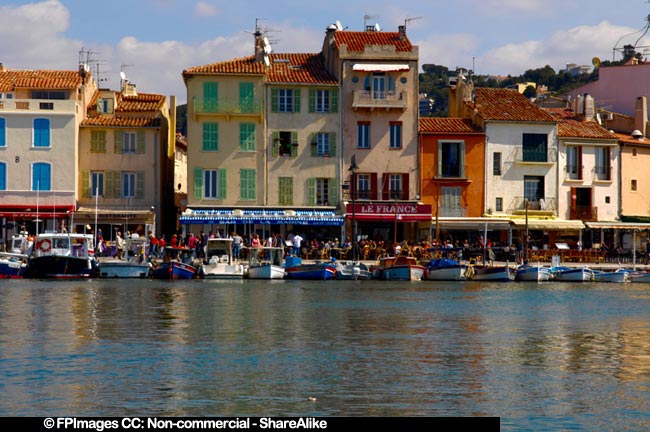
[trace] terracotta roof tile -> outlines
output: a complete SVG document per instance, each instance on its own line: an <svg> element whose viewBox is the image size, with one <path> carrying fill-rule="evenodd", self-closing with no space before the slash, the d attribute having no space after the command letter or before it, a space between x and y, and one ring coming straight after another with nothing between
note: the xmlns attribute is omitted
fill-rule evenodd
<svg viewBox="0 0 650 432"><path fill-rule="evenodd" d="M473 108L477 109L480 116L486 120L528 122L555 122L555 120L549 113L538 107L527 98L515 90L491 88L475 88L476 96Z"/></svg>
<svg viewBox="0 0 650 432"><path fill-rule="evenodd" d="M81 126L91 126L114 127L128 127L132 128L141 127L160 127L161 123L160 119L156 117L131 117L109 116L96 115L85 119L81 124Z"/></svg>
<svg viewBox="0 0 650 432"><path fill-rule="evenodd" d="M125 96L120 93L121 97L118 103L117 111L122 112L158 112L164 104L166 98L164 95L156 94L139 94L136 96Z"/></svg>
<svg viewBox="0 0 650 432"><path fill-rule="evenodd" d="M165 96L157 94L139 94L136 96L125 96L120 92L115 92L116 98L116 102L115 113L111 115L101 114L97 112L97 102L100 96L100 92L96 91L93 95L87 110L88 117L82 122L81 126L127 127L160 127L161 123L159 116L159 112L165 101Z"/></svg>
<svg viewBox="0 0 650 432"><path fill-rule="evenodd" d="M445 118L425 117L419 119L419 133L439 133L462 134L469 134L482 133L481 129L474 125L470 119L460 118Z"/></svg>
<svg viewBox="0 0 650 432"><path fill-rule="evenodd" d="M77 71L53 70L15 70L5 69L0 72L0 91L6 92L15 90L20 88L31 89L73 89L81 85L82 80Z"/></svg>
<svg viewBox="0 0 650 432"><path fill-rule="evenodd" d="M639 138L633 137L628 133L621 133L615 132L614 135L622 143L639 146L650 146L650 139L645 138L643 137Z"/></svg>
<svg viewBox="0 0 650 432"><path fill-rule="evenodd" d="M335 43L338 50L341 45L347 45L347 51L360 52L364 51L365 46L374 45L394 45L397 51L402 51L411 52L413 47L408 37L404 37L401 41L399 32L367 31L362 32L356 31L344 31L335 31Z"/></svg>
<svg viewBox="0 0 650 432"><path fill-rule="evenodd" d="M330 85L337 84L336 78L327 71L321 53L296 53L294 54L269 54L269 67L262 63L256 62L254 56L236 59L190 68L183 71L183 77L200 74L221 74L266 75L268 82L275 83L326 84Z"/></svg>
<svg viewBox="0 0 650 432"><path fill-rule="evenodd" d="M545 110L551 114L558 122L558 137L563 138L580 138L603 139L616 139L616 136L603 127L598 123L594 121L587 121L579 119L573 111L565 108L546 108Z"/></svg>

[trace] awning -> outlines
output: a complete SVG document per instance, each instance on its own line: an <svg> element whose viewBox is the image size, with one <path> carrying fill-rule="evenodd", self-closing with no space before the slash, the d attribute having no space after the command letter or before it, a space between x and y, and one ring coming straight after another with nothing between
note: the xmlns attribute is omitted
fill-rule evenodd
<svg viewBox="0 0 650 432"><path fill-rule="evenodd" d="M152 222L154 213L152 210L129 210L123 209L113 210L98 208L81 207L75 211L73 216L76 221L85 220L83 221L93 220L95 217L102 222L107 221L117 221L121 222L128 221L137 221Z"/></svg>
<svg viewBox="0 0 650 432"><path fill-rule="evenodd" d="M486 228L486 224L489 230L500 229L508 229L511 223L510 219L504 218L474 217L438 217L438 223L441 229L451 230L455 229L462 230L482 230ZM436 220L435 216L432 221L435 227Z"/></svg>
<svg viewBox="0 0 650 432"><path fill-rule="evenodd" d="M209 210L195 209L189 209L180 216L180 224L282 224L305 225L332 226L341 226L344 222L343 216L336 214L332 211L286 210L248 210L230 209L226 210L222 209Z"/></svg>
<svg viewBox="0 0 650 432"><path fill-rule="evenodd" d="M639 230L650 230L650 223L621 222L613 221L608 222L585 222L585 224L588 228L597 229L609 229L632 230L634 229Z"/></svg>
<svg viewBox="0 0 650 432"><path fill-rule="evenodd" d="M579 220L548 219L533 219L529 218L528 223L528 230L546 230L550 231L571 230L580 230L586 228L583 222ZM512 219L512 221L517 228L525 228L526 224L526 219Z"/></svg>
<svg viewBox="0 0 650 432"><path fill-rule="evenodd" d="M379 72L387 72L404 71L408 71L410 68L408 64L353 64L353 71Z"/></svg>

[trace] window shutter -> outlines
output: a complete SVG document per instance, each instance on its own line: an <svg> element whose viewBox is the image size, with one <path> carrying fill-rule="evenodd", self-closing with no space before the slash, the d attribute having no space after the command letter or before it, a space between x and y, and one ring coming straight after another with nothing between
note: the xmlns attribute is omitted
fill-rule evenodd
<svg viewBox="0 0 650 432"><path fill-rule="evenodd" d="M316 90L314 89L309 89L309 112L312 113L316 111Z"/></svg>
<svg viewBox="0 0 650 432"><path fill-rule="evenodd" d="M378 178L377 173L371 173L370 176L370 199L373 200L377 200L378 198Z"/></svg>
<svg viewBox="0 0 650 432"><path fill-rule="evenodd" d="M578 152L577 159L577 175L578 179L583 179L582 170L583 172L582 161L582 146L579 146L578 149L577 154Z"/></svg>
<svg viewBox="0 0 650 432"><path fill-rule="evenodd" d="M142 154L146 153L145 140L145 131L141 130L137 131L137 146L136 151L138 154Z"/></svg>
<svg viewBox="0 0 650 432"><path fill-rule="evenodd" d="M114 153L117 154L121 154L123 149L123 131L119 129L115 130L114 131Z"/></svg>
<svg viewBox="0 0 650 432"><path fill-rule="evenodd" d="M386 173L385 172L382 176L382 200L388 200L389 198L389 188L390 174Z"/></svg>
<svg viewBox="0 0 650 432"><path fill-rule="evenodd" d="M338 205L339 196L338 179L336 178L331 178L329 181L329 205L335 206Z"/></svg>
<svg viewBox="0 0 650 432"><path fill-rule="evenodd" d="M329 154L332 158L336 156L336 133L333 132L328 134L329 136Z"/></svg>
<svg viewBox="0 0 650 432"><path fill-rule="evenodd" d="M226 199L227 190L226 175L226 169L219 169L218 174L218 182L219 194L218 198L222 200Z"/></svg>
<svg viewBox="0 0 650 432"><path fill-rule="evenodd" d="M338 89L333 89L330 91L331 99L330 97L331 111L333 113L337 113L338 111Z"/></svg>
<svg viewBox="0 0 650 432"><path fill-rule="evenodd" d="M314 178L308 178L307 185L307 197L308 205L312 205L312 206L316 204L316 179Z"/></svg>
<svg viewBox="0 0 650 432"><path fill-rule="evenodd" d="M279 148L280 144L279 142L280 138L280 134L279 131L273 131L272 134L272 156L276 158L279 154Z"/></svg>
<svg viewBox="0 0 650 432"><path fill-rule="evenodd" d="M364 80L364 90L369 91L371 90L370 79L370 74L367 74Z"/></svg>
<svg viewBox="0 0 650 432"><path fill-rule="evenodd" d="M437 172L437 177L442 177L442 148L443 144L439 141L438 141L437 164L438 167Z"/></svg>
<svg viewBox="0 0 650 432"><path fill-rule="evenodd" d="M402 200L408 200L409 198L409 188L410 190L409 183L409 173L403 173L402 176L402 195Z"/></svg>
<svg viewBox="0 0 650 432"><path fill-rule="evenodd" d="M144 171L138 171L136 174L136 193L135 198L139 199L143 199L144 197L144 191L145 175Z"/></svg>
<svg viewBox="0 0 650 432"><path fill-rule="evenodd" d="M113 198L113 172L111 171L106 171L105 174L105 180L104 197L107 198Z"/></svg>
<svg viewBox="0 0 650 432"><path fill-rule="evenodd" d="M83 170L82 173L82 197L87 198L89 198L91 195L90 172L87 170Z"/></svg>
<svg viewBox="0 0 650 432"><path fill-rule="evenodd" d="M113 194L114 198L121 198L123 197L122 190L122 172L118 171L113 171L113 176L114 190Z"/></svg>
<svg viewBox="0 0 650 432"><path fill-rule="evenodd" d="M294 89L292 93L293 93L293 112L299 112L301 111L300 106L300 89Z"/></svg>
<svg viewBox="0 0 650 432"><path fill-rule="evenodd" d="M271 90L271 98L272 112L278 112L279 110L279 90L275 88Z"/></svg>
<svg viewBox="0 0 650 432"><path fill-rule="evenodd" d="M197 199L202 199L203 197L203 169L199 167L195 167L194 170L194 198Z"/></svg>
<svg viewBox="0 0 650 432"><path fill-rule="evenodd" d="M308 141L308 145L310 146L311 156L313 157L317 157L318 155L318 149L317 134L312 132L309 136Z"/></svg>
<svg viewBox="0 0 650 432"><path fill-rule="evenodd" d="M298 152L298 136L297 131L292 131L291 134L291 143L292 141L291 150L291 157L296 157Z"/></svg>
<svg viewBox="0 0 650 432"><path fill-rule="evenodd" d="M459 148L459 162L460 166L459 169L460 173L460 177L464 178L465 176L465 168L464 164L465 154L465 145L464 141L460 143Z"/></svg>
<svg viewBox="0 0 650 432"><path fill-rule="evenodd" d="M0 118L0 147L5 147L6 145L6 119L4 118Z"/></svg>

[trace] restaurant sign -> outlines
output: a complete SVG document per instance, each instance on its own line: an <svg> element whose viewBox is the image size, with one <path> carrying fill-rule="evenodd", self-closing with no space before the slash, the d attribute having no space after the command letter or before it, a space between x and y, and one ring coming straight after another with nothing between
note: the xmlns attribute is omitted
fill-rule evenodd
<svg viewBox="0 0 650 432"><path fill-rule="evenodd" d="M359 220L392 221L410 222L423 221L431 221L432 217L432 206L428 204L406 203L360 203L353 205L348 203L346 209L347 218L351 218L354 212L354 217Z"/></svg>

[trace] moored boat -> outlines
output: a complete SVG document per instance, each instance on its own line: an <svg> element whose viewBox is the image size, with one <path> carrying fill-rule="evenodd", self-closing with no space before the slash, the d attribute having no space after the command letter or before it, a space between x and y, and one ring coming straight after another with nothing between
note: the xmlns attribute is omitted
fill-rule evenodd
<svg viewBox="0 0 650 432"><path fill-rule="evenodd" d="M355 261L342 262L336 261L336 278L340 280L367 280L372 278L372 272L369 270L368 266L363 263Z"/></svg>
<svg viewBox="0 0 650 432"><path fill-rule="evenodd" d="M378 264L373 270L373 278L384 280L398 280L419 281L424 277L425 267L418 264L416 258L409 256L400 255L395 257L389 257L381 258Z"/></svg>
<svg viewBox="0 0 650 432"><path fill-rule="evenodd" d="M466 274L467 278L472 280L481 281L509 282L513 280L514 274L509 266L510 265L479 265L473 264L468 267Z"/></svg>
<svg viewBox="0 0 650 432"><path fill-rule="evenodd" d="M629 271L620 269L614 271L610 271L592 270L593 274L593 281L600 282L625 283L631 281L631 276Z"/></svg>
<svg viewBox="0 0 650 432"><path fill-rule="evenodd" d="M286 278L290 279L313 280L328 280L335 277L337 271L335 263L327 262L303 263L301 257L292 256L286 257L285 264Z"/></svg>
<svg viewBox="0 0 650 432"><path fill-rule="evenodd" d="M195 250L191 248L182 248L167 246L164 250L164 256L163 261L154 268L152 272L152 276L157 279L165 279L169 280L182 279L191 279L195 277L197 273Z"/></svg>
<svg viewBox="0 0 650 432"><path fill-rule="evenodd" d="M92 235L69 233L44 233L37 236L24 273L24 277L35 278L53 278L62 279L85 278L97 276L97 264L93 252L92 244L93 240Z"/></svg>
<svg viewBox="0 0 650 432"><path fill-rule="evenodd" d="M126 255L124 260L116 258L98 258L99 277L103 278L144 278L149 276L151 271L152 265L147 259L146 253L147 247L145 238L127 238L125 241L125 249Z"/></svg>
<svg viewBox="0 0 650 432"><path fill-rule="evenodd" d="M285 269L282 264L283 260L284 250L282 247L260 247L258 248L248 248L249 256L249 260L248 267L245 273L245 277L252 279L283 279L285 276Z"/></svg>
<svg viewBox="0 0 650 432"><path fill-rule="evenodd" d="M201 277L207 278L228 279L236 279L243 278L245 273L244 265L238 262L234 262L233 255L233 239L229 238L209 238L206 247L206 255L207 261L201 265L199 272Z"/></svg>
<svg viewBox="0 0 650 432"><path fill-rule="evenodd" d="M425 267L424 279L429 280L456 281L465 279L466 266L461 264L460 261L449 258L440 258L431 260L429 262Z"/></svg>
<svg viewBox="0 0 650 432"><path fill-rule="evenodd" d="M24 254L18 254L1 252L0 255L0 279L15 278L22 278L27 265L28 255Z"/></svg>
<svg viewBox="0 0 650 432"><path fill-rule="evenodd" d="M525 264L517 267L515 274L515 281L536 281L534 282L548 281L553 278L550 267L535 265Z"/></svg>
<svg viewBox="0 0 650 432"><path fill-rule="evenodd" d="M551 267L551 271L553 274L555 280L562 281L585 282L594 280L594 274L593 270L587 267L575 267L558 266L554 267Z"/></svg>

